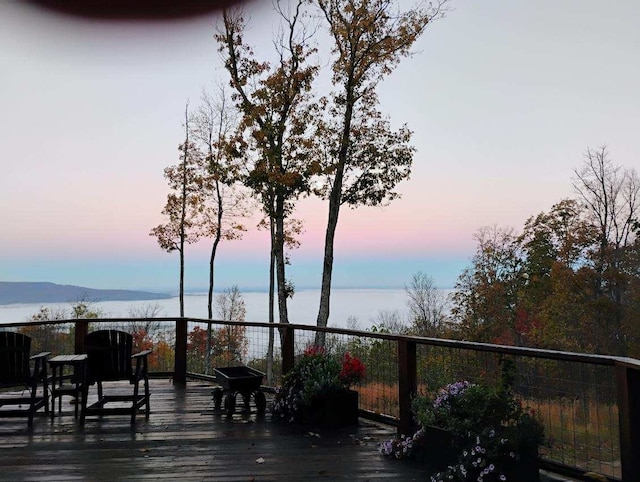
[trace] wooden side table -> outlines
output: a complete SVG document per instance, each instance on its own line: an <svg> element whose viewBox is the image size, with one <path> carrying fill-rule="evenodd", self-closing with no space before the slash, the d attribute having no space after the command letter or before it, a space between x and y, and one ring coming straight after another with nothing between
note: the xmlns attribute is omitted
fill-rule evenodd
<svg viewBox="0 0 640 482"><path fill-rule="evenodd" d="M78 418L79 405L81 405L82 397L85 396L84 391L87 381L87 354L79 355L59 355L48 360L50 366L52 370L51 387L52 402L51 411L51 418L53 419L55 411L55 400L59 397L58 411L61 412L62 396L66 395L75 397L75 417ZM65 367L70 367L70 369L65 372Z"/></svg>

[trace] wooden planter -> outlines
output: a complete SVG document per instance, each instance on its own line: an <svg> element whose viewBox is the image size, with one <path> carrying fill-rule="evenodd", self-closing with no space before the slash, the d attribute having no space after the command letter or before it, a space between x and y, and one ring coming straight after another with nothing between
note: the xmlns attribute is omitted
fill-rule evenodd
<svg viewBox="0 0 640 482"><path fill-rule="evenodd" d="M456 463L460 454L460 450L454 442L453 434L447 430L433 426L427 426L423 428L424 434L423 438L416 453L416 460L428 467L433 473L446 470L448 466L452 465Z"/></svg>
<svg viewBox="0 0 640 482"><path fill-rule="evenodd" d="M518 454L517 459L508 459L504 461L504 469L507 480L516 480L520 482L540 482L539 471L539 464L538 451L532 449Z"/></svg>
<svg viewBox="0 0 640 482"><path fill-rule="evenodd" d="M305 423L314 427L319 428L335 429L358 424L358 392L351 390L342 390L317 398L305 411L305 415L304 419Z"/></svg>
<svg viewBox="0 0 640 482"><path fill-rule="evenodd" d="M419 448L416 452L416 460L425 465L431 473L446 471L448 467L457 464L463 449L461 443L450 431L428 425L424 430L424 436ZM515 459L507 457L494 461L504 472L508 481L527 482L539 482L539 462L537 448L530 448L519 453Z"/></svg>

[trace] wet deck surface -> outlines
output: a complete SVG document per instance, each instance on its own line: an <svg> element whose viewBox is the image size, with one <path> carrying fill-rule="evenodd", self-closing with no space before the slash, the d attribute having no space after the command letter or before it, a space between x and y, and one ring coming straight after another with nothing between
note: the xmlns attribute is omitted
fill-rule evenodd
<svg viewBox="0 0 640 482"><path fill-rule="evenodd" d="M67 398L63 398L63 413L52 420L43 414L35 418L33 430L27 430L26 418L0 419L0 480L15 481L62 480L222 480L226 481L331 480L429 480L425 468L416 464L382 458L377 449L378 443L393 436L395 428L361 419L359 426L336 431L323 431L271 421L269 413L260 417L252 403L249 413L238 409L232 418L215 411L211 393L213 385L190 381L186 389L175 388L169 380L151 380L151 415L147 421L142 415L132 429L128 416L92 417L81 428L73 414L73 407Z"/></svg>

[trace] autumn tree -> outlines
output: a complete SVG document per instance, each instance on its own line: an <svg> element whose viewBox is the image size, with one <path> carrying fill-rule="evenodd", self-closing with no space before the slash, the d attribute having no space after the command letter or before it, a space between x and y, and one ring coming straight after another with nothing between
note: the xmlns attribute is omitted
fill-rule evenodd
<svg viewBox="0 0 640 482"><path fill-rule="evenodd" d="M588 324L588 315L592 301L590 283L586 280L590 277L589 258L594 246L595 232L587 219L585 209L576 200L565 199L552 206L551 211L528 218L519 239L523 255L523 276L527 277L520 298L516 321L519 332L526 335L528 343L544 348L580 350L588 349L593 350L594 346L581 333Z"/></svg>
<svg viewBox="0 0 640 482"><path fill-rule="evenodd" d="M481 228L474 236L478 244L470 267L465 269L456 282L452 312L457 322L458 331L461 338L487 342L507 344L522 344L521 335L516 329L516 317L520 291L526 280L522 272L523 261L519 242L513 230L494 226Z"/></svg>
<svg viewBox="0 0 640 482"><path fill-rule="evenodd" d="M57 353L72 353L74 349L75 331L75 324L67 331L63 325L45 323L51 321L77 319L95 319L104 316L104 312L84 297L71 303L69 309L61 308L40 307L39 311L30 316L27 321L32 323L20 328L20 332L32 337L32 352L47 351Z"/></svg>
<svg viewBox="0 0 640 482"><path fill-rule="evenodd" d="M207 345L207 331L199 326L195 326L188 334L187 339L187 366L190 371L198 371L206 374L208 364Z"/></svg>
<svg viewBox="0 0 640 482"><path fill-rule="evenodd" d="M282 9L280 0L274 3L281 20L281 31L273 43L277 59L274 63L258 61L251 47L244 43L245 22L240 11L226 11L223 16L224 28L216 37L228 71L236 105L242 113L239 135L232 149L236 155L241 156L247 161L247 173L244 182L261 202L270 225L271 247L275 263L279 319L280 323L288 323L287 298L289 294L285 270L286 260L285 251L286 223L299 196L309 191L310 177L318 171L318 164L312 160L314 140L311 121L317 108L311 97L312 83L319 68L309 60L314 51L309 45L309 34L303 23L305 0L297 0L289 11Z"/></svg>
<svg viewBox="0 0 640 482"><path fill-rule="evenodd" d="M325 237L323 269L320 303L317 321L317 326L326 326L329 318L330 298L335 236L341 207L345 204L353 208L364 205L381 205L399 196L394 187L409 176L414 150L409 144L411 133L406 126L393 131L388 120L377 110L378 101L376 90L379 83L392 72L402 59L410 54L411 48L430 22L442 15L445 0L440 0L434 5L422 5L402 11L398 2L387 0L316 0L333 41L333 83L337 90L325 102L326 113L319 136L323 145L325 183L317 190L328 202L328 218Z"/></svg>
<svg viewBox="0 0 640 482"><path fill-rule="evenodd" d="M233 362L240 364L246 355L248 344L248 340L246 336L246 326L238 325L227 325L214 330L209 333L199 329L195 329L190 336L192 348L196 352L191 355L203 360L204 366L198 367L206 373L210 373L212 362L217 366L228 365ZM216 316L222 321L245 322L246 308L242 294L236 285L215 296Z"/></svg>
<svg viewBox="0 0 640 482"><path fill-rule="evenodd" d="M79 299L71 303L70 310L69 314L71 319L96 319L104 316L104 312L101 308L94 306L95 302L90 300L85 295Z"/></svg>
<svg viewBox="0 0 640 482"><path fill-rule="evenodd" d="M477 235L478 247L471 266L464 271L457 281L453 312L459 327L458 336L472 340L504 343L625 356L636 354L640 348L640 266L638 231L638 217L640 186L636 172L616 165L611 161L605 148L587 151L583 167L575 171L574 186L578 195L577 199L565 199L553 205L551 209L528 219L521 234L516 236L512 230L484 229Z"/></svg>
<svg viewBox="0 0 640 482"><path fill-rule="evenodd" d="M212 347L214 356L222 353L227 363L234 362L241 362L246 355L248 345L248 341L246 335L246 326L238 325L229 325L219 330L217 338L217 344ZM244 322L246 315L246 308L244 299L237 285L234 285L218 295L216 299L216 307L218 316L223 320L228 321Z"/></svg>
<svg viewBox="0 0 640 482"><path fill-rule="evenodd" d="M628 337L628 356L636 358L640 358L640 236L636 236L633 244L628 247L626 256L624 269L629 277L629 283L627 289L627 307L626 311L627 315L624 323L625 331Z"/></svg>
<svg viewBox="0 0 640 482"><path fill-rule="evenodd" d="M133 335L133 345L136 351L152 349L152 353L148 356L148 362L151 369L158 369L162 366L169 366L170 359L165 348L168 343L161 322L154 319L162 316L162 310L161 305L157 303L148 303L138 307L132 307L128 310L128 314L132 319L125 328Z"/></svg>
<svg viewBox="0 0 640 482"><path fill-rule="evenodd" d="M156 237L159 245L165 252L179 251L179 292L180 316L184 318L184 285L185 245L196 242L200 237L198 215L201 209L202 155L190 138L191 130L187 105L185 109L185 141L179 146L180 154L180 160L179 164L165 168L164 174L171 190L162 213L166 217L166 222L157 226L151 230L150 235Z"/></svg>

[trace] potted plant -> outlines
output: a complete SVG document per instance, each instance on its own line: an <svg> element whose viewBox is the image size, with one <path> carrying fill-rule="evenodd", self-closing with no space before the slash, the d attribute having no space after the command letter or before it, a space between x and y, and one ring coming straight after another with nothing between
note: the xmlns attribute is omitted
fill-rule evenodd
<svg viewBox="0 0 640 482"><path fill-rule="evenodd" d="M512 366L504 362L502 381L496 388L463 381L452 383L440 389L434 396L418 395L413 399L413 409L417 422L422 426L414 435L385 442L379 446L382 454L399 458L423 458L434 472L431 480L435 482L449 480L512 481L527 482L538 481L538 448L544 439L543 427L532 411L524 407L512 391Z"/></svg>
<svg viewBox="0 0 640 482"><path fill-rule="evenodd" d="M346 352L341 359L330 354L322 347L312 346L306 349L303 355L293 368L285 375L282 387L277 388L272 410L274 418L295 423L304 423L320 427L331 428L357 424L358 416L358 392L350 389L351 386L360 382L365 375L365 366L359 359Z"/></svg>

